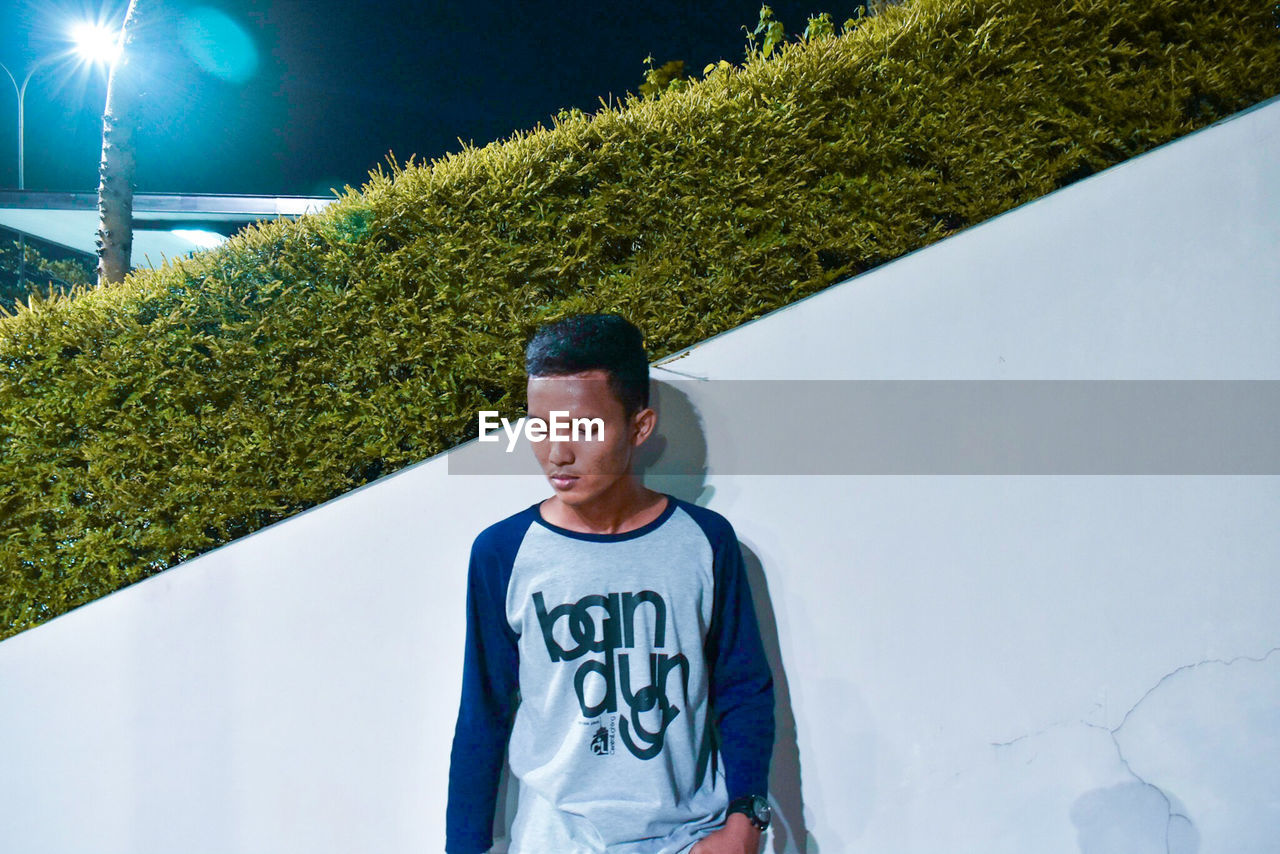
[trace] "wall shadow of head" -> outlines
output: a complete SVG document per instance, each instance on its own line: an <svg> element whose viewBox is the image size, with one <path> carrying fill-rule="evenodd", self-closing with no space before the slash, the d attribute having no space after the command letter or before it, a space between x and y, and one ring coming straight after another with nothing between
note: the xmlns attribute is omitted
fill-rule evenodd
<svg viewBox="0 0 1280 854"><path fill-rule="evenodd" d="M637 451L633 461L635 474L650 488L702 506L714 495L714 489L705 484L707 469L707 445L701 417L689 397L673 383L650 381L650 406L657 414L656 430Z"/></svg>

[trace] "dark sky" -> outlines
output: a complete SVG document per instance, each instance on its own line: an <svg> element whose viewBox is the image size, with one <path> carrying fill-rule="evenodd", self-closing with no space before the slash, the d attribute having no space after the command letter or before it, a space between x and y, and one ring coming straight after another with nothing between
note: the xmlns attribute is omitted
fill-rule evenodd
<svg viewBox="0 0 1280 854"><path fill-rule="evenodd" d="M157 48L148 59L150 85L139 131L139 191L329 195L329 187L356 186L392 151L401 163L412 153L429 159L459 148L458 137L480 145L548 120L562 107L598 108L598 98L638 89L648 53L658 62L682 58L695 71L720 58L740 63L746 38L741 26L756 24L759 0L648 0L634 3L551 0L408 3L311 0L151 0L160 13L146 22ZM95 191L106 73L66 59L39 67L26 96L26 185L28 189ZM128 0L0 0L0 60L21 80L34 61L64 51L68 22L93 15L121 22ZM16 98L7 77L0 71L0 187L17 187ZM811 12L828 11L837 22L850 16L858 2L779 0L770 4L791 35L800 31Z"/></svg>

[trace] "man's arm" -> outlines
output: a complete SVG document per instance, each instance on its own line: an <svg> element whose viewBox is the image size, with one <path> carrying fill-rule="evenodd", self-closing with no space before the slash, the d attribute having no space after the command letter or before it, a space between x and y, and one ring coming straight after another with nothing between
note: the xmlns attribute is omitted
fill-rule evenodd
<svg viewBox="0 0 1280 854"><path fill-rule="evenodd" d="M450 854L481 854L491 847L498 784L513 717L518 703L518 642L507 621L505 611L506 586L511 572L494 548L485 548L481 536L472 546L468 580L466 632L462 690L451 755L446 816L446 851Z"/></svg>
<svg viewBox="0 0 1280 854"><path fill-rule="evenodd" d="M707 660L711 670L711 707L718 733L730 802L745 795L767 796L769 767L775 734L773 680L764 652L739 544L731 526L725 521L722 530L715 532L712 539L715 573L715 591L712 620L707 640Z"/></svg>

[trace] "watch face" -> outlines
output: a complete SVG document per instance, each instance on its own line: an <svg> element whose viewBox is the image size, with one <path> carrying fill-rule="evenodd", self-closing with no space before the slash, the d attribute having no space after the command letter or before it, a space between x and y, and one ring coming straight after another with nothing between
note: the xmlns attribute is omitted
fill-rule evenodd
<svg viewBox="0 0 1280 854"><path fill-rule="evenodd" d="M768 802L765 798L756 795L753 799L753 809L756 819L762 824L767 825L771 819L771 808Z"/></svg>

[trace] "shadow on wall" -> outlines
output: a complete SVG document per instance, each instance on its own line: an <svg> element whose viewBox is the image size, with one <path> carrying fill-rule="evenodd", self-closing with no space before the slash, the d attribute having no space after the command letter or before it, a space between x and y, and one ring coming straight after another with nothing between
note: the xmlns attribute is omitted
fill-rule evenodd
<svg viewBox="0 0 1280 854"><path fill-rule="evenodd" d="M1082 854L1198 854L1200 847L1199 833L1183 813L1183 808L1155 786L1138 780L1086 792L1075 801L1070 814L1077 831L1077 841Z"/></svg>
<svg viewBox="0 0 1280 854"><path fill-rule="evenodd" d="M774 812L771 849L774 854L818 854L818 846L805 827L798 743L788 681L782 661L777 624L762 562L750 549L742 547L743 558L766 653L774 679L776 736L771 764L770 798ZM657 429L637 455L634 471L648 487L706 507L715 491L705 483L707 447L700 417L688 397L669 385L651 382L651 402L659 416ZM513 783L508 766L502 774L495 817L493 854L507 852L510 828L518 805L518 786Z"/></svg>
<svg viewBox="0 0 1280 854"><path fill-rule="evenodd" d="M818 854L818 847L805 825L801 770L795 718L792 708L789 683L783 665L774 610L762 564L753 552L744 547L743 555L766 652L774 678L776 735L770 771L770 795L775 814L772 826L772 851L776 854Z"/></svg>
<svg viewBox="0 0 1280 854"><path fill-rule="evenodd" d="M758 556L743 545L743 558L766 653L774 679L776 736L771 762L770 794L774 815L771 830L771 850L776 854L817 854L818 847L805 826L801 780L801 767L794 714L792 709L789 683L783 663L776 618L764 568ZM698 412L688 397L671 385L653 381L651 385L651 402L659 416L656 432L642 447L636 462L636 470L649 488L664 492L700 506L709 506L715 489L706 485L707 449L705 434Z"/></svg>

